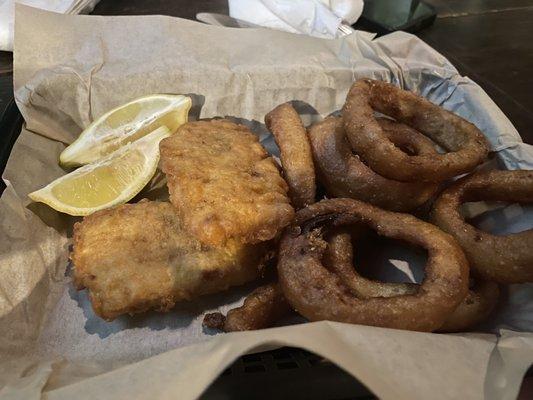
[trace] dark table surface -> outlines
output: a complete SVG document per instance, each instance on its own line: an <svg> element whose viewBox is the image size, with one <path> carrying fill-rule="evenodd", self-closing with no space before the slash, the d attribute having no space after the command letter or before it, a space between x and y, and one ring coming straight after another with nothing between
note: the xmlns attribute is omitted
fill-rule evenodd
<svg viewBox="0 0 533 400"><path fill-rule="evenodd" d="M444 55L457 67L461 74L468 76L482 86L515 125L525 142L533 143L533 80L529 77L533 69L533 0L426 0L436 7L439 14L434 25L416 34ZM194 19L197 12L207 12L228 13L227 0L176 0L172 1L160 0L101 0L92 14L104 15L163 14ZM12 84L12 53L0 52L0 115L13 95ZM532 391L533 381L529 379L524 382L520 398L528 398Z"/></svg>

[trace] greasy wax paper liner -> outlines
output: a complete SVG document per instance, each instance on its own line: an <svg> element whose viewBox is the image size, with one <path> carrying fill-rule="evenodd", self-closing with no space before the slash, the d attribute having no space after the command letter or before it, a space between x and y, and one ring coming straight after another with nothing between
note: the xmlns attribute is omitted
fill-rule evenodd
<svg viewBox="0 0 533 400"><path fill-rule="evenodd" d="M506 289L500 305L481 333L452 335L429 334L327 322L299 324L252 332L217 334L202 330L201 319L206 312L238 305L255 284L179 305L169 314L148 313L107 323L94 316L85 292L76 292L72 286L68 256L73 219L30 201L26 195L65 173L57 164L59 154L92 120L113 107L140 96L155 93L190 93L194 103L191 119L226 115L250 126L274 154L276 149L262 122L265 114L279 103L295 99L306 124L340 109L352 81L363 76L386 80L416 92L473 122L487 135L495 155L491 165L511 169L533 169L533 148L523 143L513 126L479 86L459 73L445 58L412 35L400 32L377 39L362 31L341 39L327 40L263 29L237 29L209 26L186 20L160 16L124 17L68 16L17 5L15 27L14 80L16 100L26 122L3 175L7 187L0 200L0 398L99 398L97 399L196 398L238 355L283 345L301 347L324 356L358 378L376 395L385 399L431 398L436 399L511 399L516 396L522 377L533 358L533 329L532 285L513 285ZM489 231L504 233L531 227L532 209L514 205L481 215L478 222ZM164 183L157 177L140 197L159 198ZM407 260L399 255L385 259L411 277Z"/></svg>

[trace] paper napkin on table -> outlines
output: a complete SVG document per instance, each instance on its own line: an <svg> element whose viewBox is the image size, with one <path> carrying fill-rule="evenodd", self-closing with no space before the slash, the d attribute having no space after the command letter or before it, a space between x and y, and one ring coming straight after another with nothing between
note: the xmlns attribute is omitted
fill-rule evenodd
<svg viewBox="0 0 533 400"><path fill-rule="evenodd" d="M338 28L341 23L352 24L360 17L363 9L363 0L228 0L230 16L242 20L258 25L280 30L296 33L300 33L323 38L334 38L338 36Z"/></svg>
<svg viewBox="0 0 533 400"><path fill-rule="evenodd" d="M15 2L50 11L66 14L74 14L87 13L93 10L94 6L98 3L99 0L0 0L0 50L5 51L13 51L14 14L14 6Z"/></svg>

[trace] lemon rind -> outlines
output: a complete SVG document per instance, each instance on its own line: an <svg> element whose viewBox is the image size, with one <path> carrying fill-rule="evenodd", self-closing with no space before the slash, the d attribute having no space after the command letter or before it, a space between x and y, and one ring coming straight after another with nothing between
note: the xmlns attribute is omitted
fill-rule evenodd
<svg viewBox="0 0 533 400"><path fill-rule="evenodd" d="M163 125L135 142L131 143L106 156L101 160L93 164L88 164L84 167L91 167L95 168L111 159L130 151L141 151L145 158L145 162L143 166L143 173L139 176L143 179L136 179L137 184L122 191L124 194L119 196L113 200L95 207L87 207L83 208L70 206L58 200L52 193L52 189L57 183L66 179L70 175L75 173L80 170L74 171L55 180L43 188L29 194L29 198L36 202L40 202L46 204L55 210L64 213L74 216L86 216L103 209L126 203L137 195L146 185L154 175L157 170L160 158L159 147L159 142L163 139L171 135L170 130ZM142 151L148 147L149 151ZM159 136L158 140L153 138ZM159 133L163 130L167 131Z"/></svg>
<svg viewBox="0 0 533 400"><path fill-rule="evenodd" d="M169 100L169 104L167 112L171 112L173 109L171 104L183 102L183 104L179 108L184 107L183 110L184 123L188 122L188 115L192 105L192 101L190 97L183 95L161 94L153 94L151 95L143 96L135 99L127 103L118 106L107 112L98 118L85 128L81 134L68 146L62 151L59 157L59 164L63 167L67 167L67 168L87 165L88 162L82 161L77 161L76 157L83 153L83 146L79 147L77 146L86 139L86 132L90 131L110 115L119 110L128 107L129 105L155 98L165 98ZM98 161L99 160L94 160L89 163ZM136 131L134 131L129 134L131 135Z"/></svg>

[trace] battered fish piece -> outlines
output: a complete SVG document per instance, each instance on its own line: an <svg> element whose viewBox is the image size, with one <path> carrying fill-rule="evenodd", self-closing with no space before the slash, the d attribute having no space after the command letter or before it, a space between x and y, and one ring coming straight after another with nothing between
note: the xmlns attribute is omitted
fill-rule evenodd
<svg viewBox="0 0 533 400"><path fill-rule="evenodd" d="M160 142L162 169L167 176L171 203L176 207L186 229L204 243L211 245L220 245L233 238L246 243L256 243L274 238L295 216L287 195L288 188L274 161L259 142L257 137L244 126L224 120L213 120L187 123L179 128L176 134Z"/></svg>
<svg viewBox="0 0 533 400"><path fill-rule="evenodd" d="M71 256L74 266L74 281L78 289L87 288L95 313L106 320L111 320L124 313L139 313L153 308L159 311L169 311L177 301L188 300L201 295L225 290L231 286L243 284L258 277L268 256L269 243L247 245L235 240L229 240L221 247L206 246L185 231L175 209L170 203L142 201L136 204L128 204L92 214L74 226L74 248Z"/></svg>

